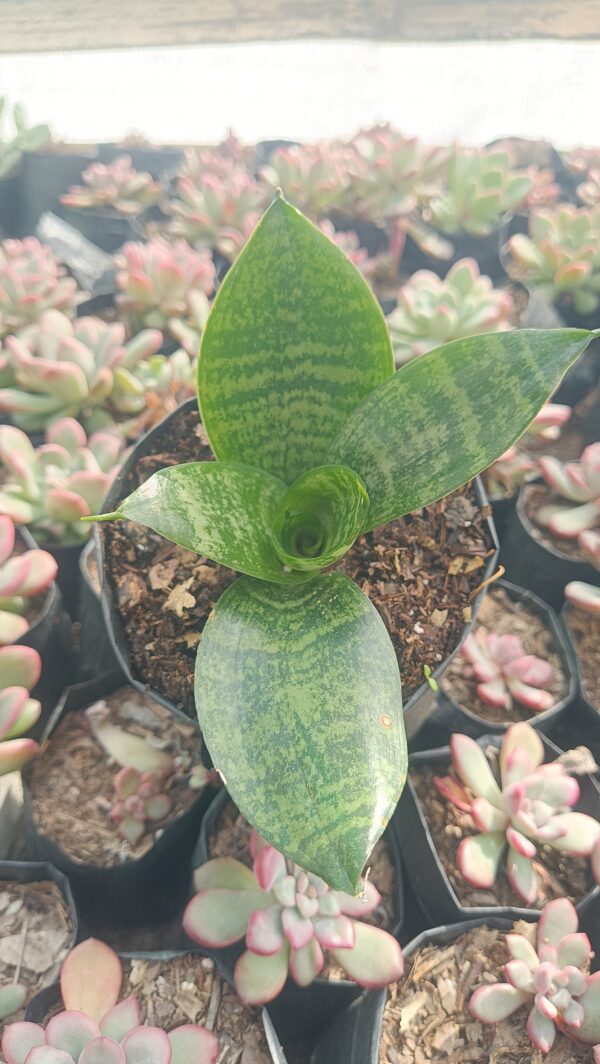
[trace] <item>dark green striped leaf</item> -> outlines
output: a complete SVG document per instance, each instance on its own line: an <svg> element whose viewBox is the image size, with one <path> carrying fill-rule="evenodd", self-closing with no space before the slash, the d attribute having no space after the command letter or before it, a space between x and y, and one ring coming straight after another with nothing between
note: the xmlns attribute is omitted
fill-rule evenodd
<svg viewBox="0 0 600 1064"><path fill-rule="evenodd" d="M161 469L121 503L119 511L104 518L125 518L147 526L172 541L239 571L265 580L286 583L306 580L311 574L286 571L274 548L270 527L276 507L286 490L286 485L280 480L260 470L238 464L223 462L199 462Z"/></svg>
<svg viewBox="0 0 600 1064"><path fill-rule="evenodd" d="M329 459L352 467L363 479L370 498L370 514L365 528L372 528L419 508L450 493L487 467L520 437L558 385L563 375L595 336L581 329L522 330L477 336L451 342L410 362L371 394L349 418L330 452Z"/></svg>
<svg viewBox="0 0 600 1064"><path fill-rule="evenodd" d="M355 892L361 871L394 810L406 778L406 748L403 724L400 681L395 652L379 614L354 583L340 573L327 573L298 588L273 587L244 577L234 583L222 596L204 630L197 657L195 693L199 721L211 756L241 812L269 842L303 867L323 877L333 888Z"/></svg>
<svg viewBox="0 0 600 1064"><path fill-rule="evenodd" d="M378 304L359 272L331 241L282 198L271 205L224 280L208 320L202 340L198 381L201 417L216 457L257 466L292 483L300 474L329 460L328 451L352 410L394 370L387 327Z"/></svg>

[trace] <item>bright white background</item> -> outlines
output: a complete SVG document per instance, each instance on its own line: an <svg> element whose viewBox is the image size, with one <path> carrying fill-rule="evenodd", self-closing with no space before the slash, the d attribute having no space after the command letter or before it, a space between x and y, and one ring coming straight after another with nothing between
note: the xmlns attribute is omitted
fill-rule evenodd
<svg viewBox="0 0 600 1064"><path fill-rule="evenodd" d="M433 142L456 139L475 144L508 134L551 139L560 146L600 144L600 42L479 42L462 45L381 44L346 41L305 41L291 42L0 56L0 91L25 102L31 121L49 121L59 138L84 142L115 140L135 130L158 142L215 142L231 127L246 141L284 137L306 139L351 134L358 126L388 119L403 130Z"/></svg>

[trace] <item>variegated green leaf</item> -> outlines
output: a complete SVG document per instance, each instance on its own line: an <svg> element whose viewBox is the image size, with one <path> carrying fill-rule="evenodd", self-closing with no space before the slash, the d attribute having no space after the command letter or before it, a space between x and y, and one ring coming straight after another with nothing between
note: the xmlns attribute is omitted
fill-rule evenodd
<svg viewBox="0 0 600 1064"><path fill-rule="evenodd" d="M239 571L265 580L286 583L306 580L311 573L287 570L276 554L270 529L276 507L286 491L286 485L279 479L254 468L227 462L200 462L164 468L158 471L121 503L118 511L102 516L103 520L123 518L148 526L171 541Z"/></svg>
<svg viewBox="0 0 600 1064"><path fill-rule="evenodd" d="M202 419L216 457L260 467L290 483L307 470L326 463L330 447L352 410L394 370L388 331L377 302L357 269L323 233L281 198L271 205L225 278L206 324L201 347L198 382Z"/></svg>
<svg viewBox="0 0 600 1064"><path fill-rule="evenodd" d="M319 875L334 888L355 893L366 860L394 810L406 778L406 755L399 672L395 653L380 615L355 584L340 573L327 573L298 588L273 587L244 577L234 583L222 596L204 630L197 657L195 691L198 719L211 755L240 811L269 842L303 867Z"/></svg>
<svg viewBox="0 0 600 1064"><path fill-rule="evenodd" d="M349 418L329 454L330 460L348 465L362 477L370 498L370 514L365 528L372 528L419 508L450 493L487 467L520 437L558 385L565 372L591 342L595 334L576 329L555 330L523 330L487 334L454 341L413 360L375 390Z"/></svg>

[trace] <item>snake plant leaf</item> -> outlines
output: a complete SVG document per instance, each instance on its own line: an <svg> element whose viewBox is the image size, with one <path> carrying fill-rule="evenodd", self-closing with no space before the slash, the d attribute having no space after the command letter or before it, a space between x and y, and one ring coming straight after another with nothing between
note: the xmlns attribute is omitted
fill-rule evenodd
<svg viewBox="0 0 600 1064"><path fill-rule="evenodd" d="M279 479L258 469L228 462L198 462L160 469L121 503L118 512L101 516L101 520L124 518L149 527L171 541L241 572L269 581L285 583L302 581L311 576L309 572L287 571L276 553L270 529L275 509L286 491L286 485Z"/></svg>
<svg viewBox="0 0 600 1064"><path fill-rule="evenodd" d="M391 816L405 782L407 764L399 672L395 653L380 615L356 585L342 574L332 571L298 587L273 586L243 576L224 592L203 632L196 663L195 694L198 717L208 749L232 797L246 818L270 843L302 867L322 877L331 887L355 894L365 862Z"/></svg>
<svg viewBox="0 0 600 1064"><path fill-rule="evenodd" d="M327 462L329 449L352 410L394 370L388 330L379 306L361 275L334 243L281 197L271 205L223 281L204 331L200 354L198 381L200 412L216 458L256 465L291 484L301 473Z"/></svg>
<svg viewBox="0 0 600 1064"><path fill-rule="evenodd" d="M330 452L329 459L349 466L361 476L369 493L370 511L365 530L387 522L445 496L482 471L519 438L558 385L565 372L593 340L595 334L577 329L523 330L482 335L454 341L413 360L377 388L350 416Z"/></svg>
<svg viewBox="0 0 600 1064"><path fill-rule="evenodd" d="M352 470L342 466L325 466L309 471L298 478L281 499L275 513L273 527L275 549L282 562L293 569L304 569L315 572L334 562L346 553L361 530L369 510L369 500L363 482Z"/></svg>

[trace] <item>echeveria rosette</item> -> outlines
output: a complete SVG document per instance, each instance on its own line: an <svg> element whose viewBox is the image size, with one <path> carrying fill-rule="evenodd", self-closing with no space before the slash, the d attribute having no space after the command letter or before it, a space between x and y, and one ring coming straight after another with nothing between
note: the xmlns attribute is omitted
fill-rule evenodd
<svg viewBox="0 0 600 1064"><path fill-rule="evenodd" d="M527 722L510 726L503 737L499 759L500 784L496 780L484 751L474 740L462 734L453 734L449 743L455 775L434 779L434 784L441 794L470 815L480 833L463 838L457 850L457 868L467 883L480 889L490 889L496 881L502 857L506 854L506 874L513 889L529 906L536 902L540 883L532 862L537 855L539 846L547 846L572 856L589 857L600 837L600 821L572 809L579 797L579 786L576 779L568 775L563 764L556 762L544 763L544 748L539 735Z"/></svg>
<svg viewBox="0 0 600 1064"><path fill-rule="evenodd" d="M462 672L464 677L477 681L476 693L479 699L485 704L510 711L516 702L538 713L548 710L555 702L554 696L548 691L543 689L554 677L554 669L550 663L534 655L526 654L520 639L512 633L498 634L480 626L470 632L461 647L460 653L465 662Z"/></svg>
<svg viewBox="0 0 600 1064"><path fill-rule="evenodd" d="M528 1006L527 1033L533 1045L545 1054L553 1047L558 1029L580 1042L592 1045L600 1040L600 972L590 976L588 970L592 953L588 935L578 931L577 911L567 898L559 898L547 904L541 914L537 926L536 947L525 934L511 933L505 937L510 959L504 968L507 982L482 985L475 990L469 1002L469 1011L479 1022L496 1023L505 1019L522 1006Z"/></svg>
<svg viewBox="0 0 600 1064"><path fill-rule="evenodd" d="M333 891L318 877L285 860L284 856L253 831L250 843L253 865L252 871L236 859L228 857L211 860L194 871L194 883L198 893L188 904L184 917L184 929L194 941L211 948L227 947L245 937L246 950L237 961L234 972L234 984L239 997L248 1005L264 1004L278 995L283 988L289 973L298 985L307 986L321 973L325 963L323 949L327 949L349 976L363 986L382 987L401 978L404 966L402 951L397 941L384 930L361 922L360 918L372 912L380 901L379 893L371 882L361 882L361 896L357 898L341 891Z"/></svg>
<svg viewBox="0 0 600 1064"><path fill-rule="evenodd" d="M359 534L441 498L487 467L519 437L593 335L582 330L502 333L453 342L421 357L394 374L390 340L381 311L360 274L332 242L280 197L270 207L222 284L204 331L198 381L200 413L217 461L162 469L107 516L139 521L183 546L246 574L223 594L204 630L196 663L196 705L208 749L241 812L273 846L338 889L356 891L364 864L392 814L406 779L406 755L397 658L380 616L356 585L340 573L319 572L344 554Z"/></svg>

